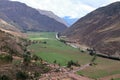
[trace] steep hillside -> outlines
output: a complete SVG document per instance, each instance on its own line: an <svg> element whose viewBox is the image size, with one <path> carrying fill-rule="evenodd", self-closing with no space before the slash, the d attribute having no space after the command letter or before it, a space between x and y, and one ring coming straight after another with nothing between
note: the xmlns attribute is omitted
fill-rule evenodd
<svg viewBox="0 0 120 80"><path fill-rule="evenodd" d="M84 44L90 47L94 48L98 51L105 54L112 55L116 55L116 56L120 55L120 2L117 2L113 3L107 6L99 8L96 10L90 13L84 17L83 17L79 20L71 27L64 32L63 31L63 35L72 40L76 40L80 44Z"/></svg>
<svg viewBox="0 0 120 80"><path fill-rule="evenodd" d="M59 32L62 31L67 28L66 25L63 24L57 21L56 20L45 15L40 14L37 10L27 6L28 5L23 4L23 3L11 1L5 0L0 0L0 18L1 18L11 24L16 26L18 28L23 31L55 31Z"/></svg>
<svg viewBox="0 0 120 80"><path fill-rule="evenodd" d="M41 58L37 57L36 55L31 53L31 51L27 49L27 46L33 43L29 40L24 39L19 37L13 36L13 35L6 32L0 30L0 80L38 80L40 78L41 74L42 73L46 73L50 71L50 67L47 66L43 64L42 65ZM38 65L39 64L41 65Z"/></svg>
<svg viewBox="0 0 120 80"><path fill-rule="evenodd" d="M56 20L57 21L67 26L68 26L66 22L61 18L54 14L53 12L49 11L42 10L38 9L38 12L39 10L40 14L45 15Z"/></svg>
<svg viewBox="0 0 120 80"><path fill-rule="evenodd" d="M10 34L5 32L5 31L0 30L0 55L2 53L6 53L15 55L19 55L24 53L24 50L25 46L21 44L27 44L23 41L21 40L23 39L19 39L14 36Z"/></svg>
<svg viewBox="0 0 120 80"><path fill-rule="evenodd" d="M26 40L25 42L23 38L27 37L26 36L26 35L20 32L15 26L11 25L5 21L1 19L0 20L0 54L2 53L6 53L10 54L8 53L15 54L23 54L24 52L24 50L25 46L24 45L26 44Z"/></svg>
<svg viewBox="0 0 120 80"><path fill-rule="evenodd" d="M0 30L1 30L12 35L19 37L24 37L25 39L26 35L20 32L20 30L17 30L19 29L14 26L1 19L0 20Z"/></svg>

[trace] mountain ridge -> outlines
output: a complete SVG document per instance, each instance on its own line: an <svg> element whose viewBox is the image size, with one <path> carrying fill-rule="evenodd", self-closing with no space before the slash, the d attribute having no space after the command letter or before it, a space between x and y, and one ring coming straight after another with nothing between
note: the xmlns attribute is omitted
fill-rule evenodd
<svg viewBox="0 0 120 80"><path fill-rule="evenodd" d="M113 3L107 6L99 8L78 20L78 21L65 31L62 33L63 35L68 37L68 38L73 40L76 39L79 44L84 44L90 47L96 48L96 50L102 53L109 55L119 54L120 56L120 50L117 48L120 48L119 44L120 44L119 38L120 38L120 8L120 2L116 2L114 3Z"/></svg>
<svg viewBox="0 0 120 80"><path fill-rule="evenodd" d="M1 18L9 23L11 23L15 25L20 29L24 31L47 31L60 32L67 28L67 26L53 19L48 17L49 16L42 15L35 9L28 6L26 4L15 1L9 1L5 0L7 1L0 1L0 18Z"/></svg>
<svg viewBox="0 0 120 80"><path fill-rule="evenodd" d="M38 9L38 10L40 13L41 14L45 15L56 20L61 23L66 25L67 26L69 25L61 18L56 15L51 11L42 10Z"/></svg>

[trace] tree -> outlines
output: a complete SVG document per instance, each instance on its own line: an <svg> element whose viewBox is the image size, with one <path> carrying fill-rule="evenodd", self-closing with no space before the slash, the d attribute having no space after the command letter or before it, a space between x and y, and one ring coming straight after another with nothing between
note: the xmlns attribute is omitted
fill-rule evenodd
<svg viewBox="0 0 120 80"><path fill-rule="evenodd" d="M96 50L94 48L92 49L87 49L87 50L91 56L95 55L96 54Z"/></svg>
<svg viewBox="0 0 120 80"><path fill-rule="evenodd" d="M90 65L96 64L95 63L96 58L97 60L97 56L96 53L91 61Z"/></svg>

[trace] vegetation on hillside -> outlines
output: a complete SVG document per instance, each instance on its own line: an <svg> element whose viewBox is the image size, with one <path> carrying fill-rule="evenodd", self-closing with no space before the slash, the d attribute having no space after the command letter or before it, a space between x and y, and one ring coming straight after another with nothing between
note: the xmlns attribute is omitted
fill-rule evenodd
<svg viewBox="0 0 120 80"><path fill-rule="evenodd" d="M38 80L41 74L50 71L50 67L49 67L43 63L41 58L32 53L31 52L31 51L26 48L31 44L33 44L35 43L29 40L14 36L10 34L3 31L0 31L0 80L11 80L15 79L16 80L31 80L36 79Z"/></svg>

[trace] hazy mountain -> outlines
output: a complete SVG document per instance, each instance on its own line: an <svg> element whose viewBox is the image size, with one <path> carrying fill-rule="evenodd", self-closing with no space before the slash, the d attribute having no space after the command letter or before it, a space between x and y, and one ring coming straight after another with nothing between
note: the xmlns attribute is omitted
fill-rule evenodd
<svg viewBox="0 0 120 80"><path fill-rule="evenodd" d="M0 0L0 18L1 18L11 24L16 26L18 28L24 31L55 31L59 32L62 31L67 28L67 26L57 21L56 20L45 15L40 14L36 9L29 7L26 5L22 3L13 1L4 0Z"/></svg>
<svg viewBox="0 0 120 80"><path fill-rule="evenodd" d="M71 18L68 16L66 16L63 18L69 26L73 25L78 19L79 18Z"/></svg>
<svg viewBox="0 0 120 80"><path fill-rule="evenodd" d="M54 12L42 10L38 9L38 12L39 10L40 14L45 15L56 20L57 21L67 26L69 25L64 21L64 20L53 13Z"/></svg>
<svg viewBox="0 0 120 80"><path fill-rule="evenodd" d="M116 2L114 3L113 3L107 6L99 8L96 10L90 13L84 17L80 19L71 27L64 32L63 31L63 35L67 36L70 39L77 40L78 43L79 41L79 44L84 44L90 47L93 47L98 51L102 53L110 55L109 54L113 55L112 54L120 55L120 2Z"/></svg>

